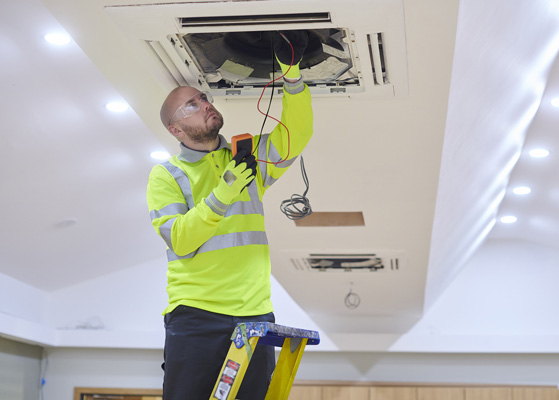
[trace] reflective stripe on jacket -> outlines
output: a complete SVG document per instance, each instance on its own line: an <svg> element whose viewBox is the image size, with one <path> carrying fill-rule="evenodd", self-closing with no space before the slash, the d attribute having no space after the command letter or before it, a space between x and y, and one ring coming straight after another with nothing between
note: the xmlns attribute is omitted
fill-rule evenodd
<svg viewBox="0 0 559 400"><path fill-rule="evenodd" d="M179 305L185 305L223 314L242 316L265 314L272 311L270 296L270 273L271 269L268 244L265 232L262 198L265 192L287 169L302 151L312 135L312 113L309 89L299 82L293 85L286 84L283 99L282 122L288 127L290 139L288 160L276 165L259 161L256 178L229 207L219 202L211 192L219 182L224 169L232 159L230 146L222 135L217 149L211 152L196 151L181 145L181 153L154 167L150 174L147 193L147 199L154 228L167 244L168 268L167 272L169 304L163 313L168 313ZM288 154L287 130L279 123L271 134L253 137L258 159L276 163Z"/></svg>

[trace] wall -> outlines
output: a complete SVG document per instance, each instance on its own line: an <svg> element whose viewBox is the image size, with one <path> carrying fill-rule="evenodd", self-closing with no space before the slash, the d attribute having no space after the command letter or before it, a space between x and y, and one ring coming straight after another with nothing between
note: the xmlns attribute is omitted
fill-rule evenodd
<svg viewBox="0 0 559 400"><path fill-rule="evenodd" d="M82 349L69 348L65 349L47 349L49 367L45 377L44 400L72 400L74 387L102 387L125 388L144 388L161 389L163 375L161 367L163 356L162 350L136 350L114 349Z"/></svg>
<svg viewBox="0 0 559 400"><path fill-rule="evenodd" d="M555 336L559 335L559 313L555 312L559 301L559 251L548 247L515 240L487 240L473 256L463 270L441 295L417 326L413 329L412 333L423 333L506 336L511 335L526 335Z"/></svg>
<svg viewBox="0 0 559 400"><path fill-rule="evenodd" d="M556 289L559 278L559 254L552 249L520 242L488 241L480 249L419 323L401 339L409 343L398 344L389 352L356 351L352 352L325 351L319 346L305 353L297 376L298 380L324 380L382 382L532 385L559 385L559 352L542 350L541 352L503 351L487 343L488 353L475 352L475 346L469 349L465 343L476 338L485 342L492 340L496 342L516 337L526 349L559 334L559 318L555 310L559 300L559 293ZM162 350L124 350L49 348L49 369L45 391L45 400L70 400L75 386L160 388L162 380ZM420 340L424 339L433 344L450 338L454 341L452 347L462 350L446 352L440 350L420 351ZM303 323L295 314L291 318L294 325ZM54 297L60 302L66 297L59 293ZM279 313L286 315L290 309L280 310ZM87 307L88 312L93 312L96 307ZM143 273L149 275L148 268Z"/></svg>
<svg viewBox="0 0 559 400"><path fill-rule="evenodd" d="M22 282L7 275L0 273L0 314L11 316L15 316L34 323L44 323L48 304L48 294L32 286Z"/></svg>
<svg viewBox="0 0 559 400"><path fill-rule="evenodd" d="M40 392L41 348L13 341L0 337L0 399L5 400L39 400Z"/></svg>
<svg viewBox="0 0 559 400"><path fill-rule="evenodd" d="M50 310L49 316L55 328L63 330L81 328L116 330L148 330L159 329L162 323L161 313L167 304L166 291L166 277L167 261L164 254L160 258L148 261L138 265L85 281L51 293L52 306Z"/></svg>
<svg viewBox="0 0 559 400"><path fill-rule="evenodd" d="M354 352L324 351L332 349L332 345L318 346L305 353L297 378L301 380L326 380L427 383L559 385L559 317L555 310L559 300L557 285L559 278L559 253L555 250L530 244L512 241L487 241L479 250L418 324L406 334L387 352L359 348ZM122 272L51 294L54 306L50 321L58 328L64 328L68 322L99 315L109 335L113 331L121 332L121 338L133 342L142 331L134 331L134 319L138 319L138 329L153 332L159 337L164 333L159 312L164 299L164 281L156 263L147 263ZM162 353L160 341L154 338L155 347L109 349L97 341L98 348L85 348L90 341L83 335L83 345L70 346L71 334L98 336L103 332L68 329L65 347L49 347L44 400L71 400L74 386L160 388L162 380ZM302 310L293 306L286 307L278 300L278 312L284 324L315 329ZM30 388L28 381L37 382L37 374L31 367L29 374L10 381L13 387ZM123 320L118 317L132 297L135 308ZM285 299L281 286L274 285L275 296ZM133 294L133 290L123 285L124 281L140 292L140 296ZM23 314L34 310L19 307ZM450 343L447 350L439 344L446 342ZM35 354L35 371L40 357Z"/></svg>
<svg viewBox="0 0 559 400"><path fill-rule="evenodd" d="M166 285L166 259L157 259L60 290L51 294L50 320L57 330L57 345L65 347L114 347L156 349L162 349L164 339L163 320L161 313L167 304ZM284 290L282 286L272 276L272 299L279 324L317 330L318 328ZM324 347L328 346L328 338L324 335L323 340Z"/></svg>
<svg viewBox="0 0 559 400"><path fill-rule="evenodd" d="M460 273L414 327L391 347L391 351L498 353L540 353L559 354L559 315L556 310L559 299L559 251L548 247L515 240L487 240L472 257Z"/></svg>
<svg viewBox="0 0 559 400"><path fill-rule="evenodd" d="M310 352L305 353L297 375L298 380L330 380L402 383L423 383L517 385L550 385L555 386L559 384L559 354L448 354L402 353L326 353Z"/></svg>
<svg viewBox="0 0 559 400"><path fill-rule="evenodd" d="M557 385L559 381L559 355L541 355L527 354L523 355L443 354L381 353L331 353L305 352L297 376L297 380L319 380L381 382L486 384L531 385ZM50 349L49 354L49 368L46 376L45 395L44 400L71 400L74 387L102 387L160 389L162 382L162 372L160 367L163 352L156 350L55 349Z"/></svg>

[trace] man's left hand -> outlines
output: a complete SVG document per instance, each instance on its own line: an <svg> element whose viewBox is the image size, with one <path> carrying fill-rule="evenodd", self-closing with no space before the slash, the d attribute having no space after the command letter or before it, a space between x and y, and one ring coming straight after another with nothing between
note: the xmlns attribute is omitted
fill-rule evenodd
<svg viewBox="0 0 559 400"><path fill-rule="evenodd" d="M290 31L274 32L274 51L279 62L288 66L299 64L308 45L308 32L305 30L294 30Z"/></svg>

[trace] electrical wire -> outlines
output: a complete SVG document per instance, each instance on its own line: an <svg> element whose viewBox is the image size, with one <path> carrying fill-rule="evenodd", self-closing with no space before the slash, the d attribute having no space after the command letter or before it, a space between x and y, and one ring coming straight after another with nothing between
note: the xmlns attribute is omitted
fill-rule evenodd
<svg viewBox="0 0 559 400"><path fill-rule="evenodd" d="M281 79L289 72L293 64L294 60L294 49L292 45L285 35L280 32L278 33L284 38L291 48L292 52L292 59L290 64L286 72L278 78L274 79L267 83L264 87L257 103L257 109L261 114L265 116L264 123L268 117L275 121L284 127L286 131L288 148L287 149L287 154L285 158L277 162L272 162L270 161L257 159L258 162L261 162L275 165L283 163L289 159L290 149L290 134L289 130L285 124L268 113L270 107L268 107L268 112L264 113L260 108L260 102L268 86ZM272 46L273 44L273 34L272 36ZM273 95L273 89L272 91L272 97ZM270 102L271 105L271 99Z"/></svg>
<svg viewBox="0 0 559 400"><path fill-rule="evenodd" d="M261 129L258 141L254 149L252 154L256 154L267 118L269 117L282 125L286 129L288 148L286 158L277 162L271 162L264 160L256 160L263 162L277 165L289 159L290 147L290 137L289 130L285 124L273 117L269 115L270 108L272 103L275 87L274 82L282 78L288 73L292 66L294 61L294 49L292 45L285 35L281 33L280 34L290 46L292 51L292 58L289 67L285 73L276 79L272 79L263 89L257 104L257 108L260 113L264 115L264 120ZM309 182L302 155L301 154L300 162L302 175L306 188L303 195L294 194L288 199L283 201L280 205L280 209L290 220L299 220L311 214L312 210L309 199L306 196L309 189ZM260 109L260 102L266 89L271 83L272 89L267 111L264 114ZM272 35L271 43L272 49L272 65L274 65L274 44ZM275 73L274 69L272 66L272 77Z"/></svg>
<svg viewBox="0 0 559 400"><path fill-rule="evenodd" d="M46 349L42 349L42 356L40 362L40 375L39 388L40 400L44 400L44 387L46 383L46 376L49 362L48 353Z"/></svg>
<svg viewBox="0 0 559 400"><path fill-rule="evenodd" d="M280 204L280 208L281 212L285 214L288 219L294 220L298 220L312 214L312 210L309 199L306 196L308 192L309 188L309 182L305 167L304 162L302 155L301 154L300 162L302 175L306 188L303 194L304 195L294 194L289 199L285 200Z"/></svg>
<svg viewBox="0 0 559 400"><path fill-rule="evenodd" d="M350 309L356 309L360 304L360 300L361 302L360 296L352 291L352 287L353 283L351 283L350 289L348 294L345 296L344 301L345 306Z"/></svg>
<svg viewBox="0 0 559 400"><path fill-rule="evenodd" d="M264 127L268 117L272 102L274 94L275 89L274 80L271 81L272 87L272 89L268 106L261 128L260 133L257 144L256 145L252 153L253 155L256 154L262 137ZM275 73L274 67L274 47L273 36L272 34L271 41L271 55L272 73L272 77ZM261 160L256 160L259 161Z"/></svg>

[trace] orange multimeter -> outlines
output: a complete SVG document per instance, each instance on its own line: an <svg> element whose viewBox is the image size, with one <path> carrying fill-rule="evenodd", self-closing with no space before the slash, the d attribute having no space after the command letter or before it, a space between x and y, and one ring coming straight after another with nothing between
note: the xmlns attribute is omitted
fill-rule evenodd
<svg viewBox="0 0 559 400"><path fill-rule="evenodd" d="M253 138L251 134L247 133L243 134L240 134L232 137L231 147L232 151L233 158L238 152L243 150L247 152L247 155L252 154L253 148Z"/></svg>

